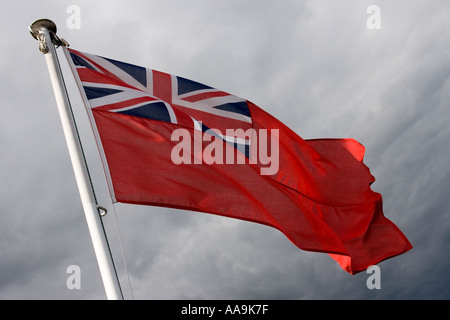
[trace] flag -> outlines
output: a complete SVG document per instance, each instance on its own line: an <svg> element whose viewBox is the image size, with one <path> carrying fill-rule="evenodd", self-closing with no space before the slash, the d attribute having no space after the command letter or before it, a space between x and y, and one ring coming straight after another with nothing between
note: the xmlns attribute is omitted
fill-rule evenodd
<svg viewBox="0 0 450 320"><path fill-rule="evenodd" d="M384 216L381 195L371 190L370 186L375 180L363 162L364 146L352 139L322 139L304 140L281 122L251 102L220 90L185 78L95 55L68 49L67 55L86 106L102 157L113 202L170 207L202 212L264 224L278 229L301 250L328 253L347 273L356 274L379 262L407 251L413 247L396 225Z"/></svg>

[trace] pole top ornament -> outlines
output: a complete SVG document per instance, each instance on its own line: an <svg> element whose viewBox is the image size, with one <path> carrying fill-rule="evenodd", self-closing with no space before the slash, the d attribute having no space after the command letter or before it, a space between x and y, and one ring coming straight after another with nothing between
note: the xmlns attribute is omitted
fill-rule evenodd
<svg viewBox="0 0 450 320"><path fill-rule="evenodd" d="M62 45L68 47L69 45L64 39L60 39L56 34L57 30L56 24L52 21L48 19L39 19L34 22L29 26L29 30L31 34L35 39L39 41L39 50L44 54L48 52L48 47L45 42L45 38L43 35L44 29L46 29L50 35L51 41L54 45L58 46Z"/></svg>

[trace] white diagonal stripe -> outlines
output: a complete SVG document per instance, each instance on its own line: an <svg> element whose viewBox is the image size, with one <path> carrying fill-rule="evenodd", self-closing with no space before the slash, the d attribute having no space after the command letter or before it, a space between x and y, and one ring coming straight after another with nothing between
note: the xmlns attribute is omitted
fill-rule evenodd
<svg viewBox="0 0 450 320"><path fill-rule="evenodd" d="M102 97L91 99L89 101L91 108L99 107L101 106L118 103L123 102L127 100L143 97L148 96L148 94L144 92L136 90L126 90L124 91L112 94Z"/></svg>
<svg viewBox="0 0 450 320"><path fill-rule="evenodd" d="M102 58L102 57L90 54L84 54L87 56L93 61L107 70L112 73L126 83L138 89L145 91L149 90L138 81L120 68L115 65L107 60Z"/></svg>

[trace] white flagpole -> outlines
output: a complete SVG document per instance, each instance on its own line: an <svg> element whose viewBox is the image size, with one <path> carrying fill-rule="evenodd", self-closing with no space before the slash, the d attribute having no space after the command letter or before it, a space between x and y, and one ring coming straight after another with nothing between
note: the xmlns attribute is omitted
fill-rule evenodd
<svg viewBox="0 0 450 320"><path fill-rule="evenodd" d="M108 245L101 218L94 194L91 186L79 139L78 138L74 121L70 107L67 91L66 91L60 66L56 54L56 50L54 44L63 45L67 45L64 41L59 39L56 35L56 25L51 21L46 19L42 19L34 22L29 28L31 33L39 42L39 47L41 51L45 56L57 104L68 148L80 195L90 233L107 297L110 300L119 300L123 298L119 282Z"/></svg>

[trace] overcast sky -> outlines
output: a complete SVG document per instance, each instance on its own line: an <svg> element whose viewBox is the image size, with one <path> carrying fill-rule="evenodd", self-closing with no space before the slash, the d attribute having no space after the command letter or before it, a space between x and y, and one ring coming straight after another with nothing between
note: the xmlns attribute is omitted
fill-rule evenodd
<svg viewBox="0 0 450 320"><path fill-rule="evenodd" d="M366 146L365 162L377 180L371 187L383 195L384 212L407 236L414 248L405 254L381 263L381 289L369 290L366 285L369 274L363 272L353 276L342 270L328 255L301 251L279 231L262 225L205 214L169 209L119 204L112 206L98 155L82 103L62 54L61 61L100 204L110 209L104 222L119 271L125 299L146 299L450 299L450 125L450 2L446 0L414 1L325 1L227 0L75 1L12 1L3 4L0 13L4 28L1 42L0 129L0 299L106 299L69 158L44 57L38 50L38 44L28 33L28 26L37 19L50 18L58 25L58 36L65 38L74 49L133 63L195 80L250 100L281 120L304 138L355 138ZM80 266L81 289L68 290L66 269L72 265ZM381 29L368 29L369 5L380 7ZM67 26L69 5L76 5L80 10L79 30ZM125 271L119 239L128 265Z"/></svg>

